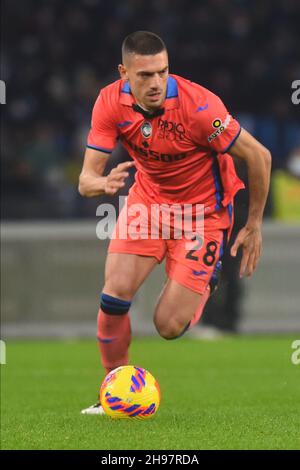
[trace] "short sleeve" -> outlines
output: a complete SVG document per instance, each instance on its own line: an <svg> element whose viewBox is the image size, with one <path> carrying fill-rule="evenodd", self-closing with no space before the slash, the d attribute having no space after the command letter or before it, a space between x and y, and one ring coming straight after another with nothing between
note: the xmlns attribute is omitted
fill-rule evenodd
<svg viewBox="0 0 300 470"><path fill-rule="evenodd" d="M103 91L99 95L95 103L92 114L91 127L88 136L87 143L87 147L109 154L112 152L116 144L118 133L117 128L112 117L112 107L110 106L108 101L105 97Z"/></svg>
<svg viewBox="0 0 300 470"><path fill-rule="evenodd" d="M207 93L205 102L200 106L197 109L195 113L192 128L195 141L200 144L206 146L219 153L226 153L230 148L238 137L240 133L241 129L240 125L237 120L232 117L219 97L210 92Z"/></svg>

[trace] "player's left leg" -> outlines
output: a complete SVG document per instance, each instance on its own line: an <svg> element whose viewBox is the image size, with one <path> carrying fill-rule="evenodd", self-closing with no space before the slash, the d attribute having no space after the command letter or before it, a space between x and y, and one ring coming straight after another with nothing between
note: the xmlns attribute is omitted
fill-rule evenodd
<svg viewBox="0 0 300 470"><path fill-rule="evenodd" d="M199 243L199 239L195 240L195 249L187 250L185 240L172 240L168 243L169 249L167 255L166 269L168 276L168 280L163 289L160 296L155 310L154 321L156 327L160 335L167 339L174 339L180 336L188 329L195 325L200 319L207 301L210 295L215 288L219 275L221 267L221 258L223 254L228 231L220 229L207 230L201 244Z"/></svg>
<svg viewBox="0 0 300 470"><path fill-rule="evenodd" d="M161 293L155 310L154 319L154 323L159 334L166 339L174 339L179 337L188 330L196 316L196 312L200 313L198 319L199 319L209 295L210 290L208 289L202 294L195 292L172 279L168 279Z"/></svg>

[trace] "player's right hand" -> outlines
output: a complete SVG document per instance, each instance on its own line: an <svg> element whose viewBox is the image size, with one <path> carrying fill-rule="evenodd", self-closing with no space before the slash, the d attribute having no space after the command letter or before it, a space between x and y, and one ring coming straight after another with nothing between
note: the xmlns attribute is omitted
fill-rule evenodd
<svg viewBox="0 0 300 470"><path fill-rule="evenodd" d="M135 165L135 161L129 161L118 164L117 167L113 168L109 174L106 178L105 186L104 191L105 189L105 194L112 195L116 194L121 188L125 186L125 180L129 175L127 170L131 167Z"/></svg>

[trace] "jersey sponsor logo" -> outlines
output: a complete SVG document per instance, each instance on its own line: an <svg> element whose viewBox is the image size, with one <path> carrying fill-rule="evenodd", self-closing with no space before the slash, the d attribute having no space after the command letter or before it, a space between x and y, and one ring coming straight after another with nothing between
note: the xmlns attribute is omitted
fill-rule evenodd
<svg viewBox="0 0 300 470"><path fill-rule="evenodd" d="M150 122L147 121L143 123L141 127L141 132L144 138L150 138L152 134L152 126Z"/></svg>
<svg viewBox="0 0 300 470"><path fill-rule="evenodd" d="M158 122L158 138L163 139L165 139L171 141L181 141L185 139L185 129L182 123L178 123L170 121L165 120L160 118Z"/></svg>
<svg viewBox="0 0 300 470"><path fill-rule="evenodd" d="M216 129L213 133L208 136L208 142L210 142L220 135L221 133L225 131L225 130L228 126L231 120L231 116L228 114L227 113L226 119L222 122L223 121L219 118L214 119L214 120L212 123L212 127Z"/></svg>
<svg viewBox="0 0 300 470"><path fill-rule="evenodd" d="M221 126L222 122L219 118L218 118L214 120L212 124L213 127L215 128L219 128Z"/></svg>
<svg viewBox="0 0 300 470"><path fill-rule="evenodd" d="M161 153L154 150L149 150L146 148L140 147L133 143L129 141L127 141L128 144L132 150L136 152L143 157L147 158L147 159L165 162L167 163L176 161L181 160L185 158L191 154L195 152L192 151L179 153L177 154L171 154Z"/></svg>

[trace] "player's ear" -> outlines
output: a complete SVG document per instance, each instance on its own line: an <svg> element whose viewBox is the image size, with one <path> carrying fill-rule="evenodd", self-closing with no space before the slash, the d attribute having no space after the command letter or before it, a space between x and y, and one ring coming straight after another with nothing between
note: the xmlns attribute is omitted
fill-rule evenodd
<svg viewBox="0 0 300 470"><path fill-rule="evenodd" d="M126 80L128 80L128 75L126 69L126 68L123 64L119 64L118 67L119 72L121 79Z"/></svg>

